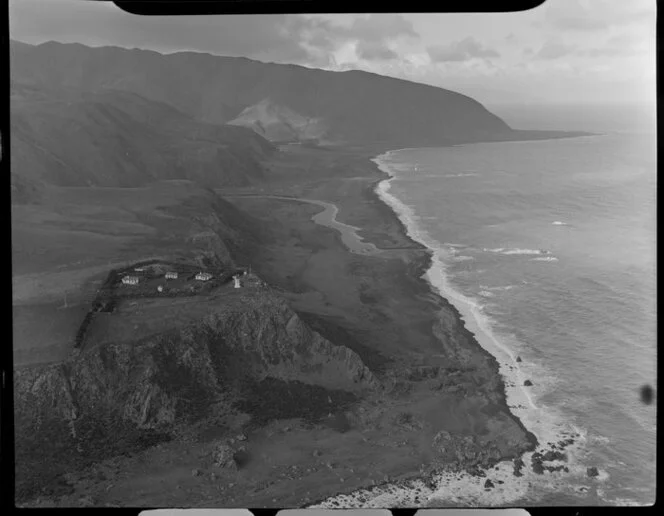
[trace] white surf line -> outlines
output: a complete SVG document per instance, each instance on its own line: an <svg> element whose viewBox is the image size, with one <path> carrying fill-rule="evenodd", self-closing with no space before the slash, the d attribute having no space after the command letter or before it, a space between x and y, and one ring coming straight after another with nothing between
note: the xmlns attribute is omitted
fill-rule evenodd
<svg viewBox="0 0 664 516"><path fill-rule="evenodd" d="M502 461L490 475L495 482L494 488L485 490L484 479L461 473L444 473L436 476L432 488L419 480L403 483L390 483L370 489L360 489L345 495L332 496L313 506L330 508L349 507L384 507L408 505L422 507L432 507L453 505L499 505L527 498L537 500L538 493L549 492L553 488L559 492L588 492L588 486L582 486L586 491L580 491L575 487L587 482L585 465L576 457L585 453L586 432L572 424L562 424L559 416L550 409L544 412L538 408L529 392L523 386L522 364L517 363L511 350L496 339L478 304L450 287L445 273L444 251L426 235L416 231L408 223L413 210L388 192L391 180L395 178L395 173L381 160L392 153L387 153L372 160L391 177L377 184L376 190L380 198L394 210L405 225L409 237L423 244L433 251L432 266L426 274L428 281L443 297L454 301L466 328L474 334L478 344L495 357L499 365L499 373L504 380L506 402L511 412L522 421L527 428L537 436L539 443L537 450L521 455L525 465L519 478L513 475L511 461ZM548 443L560 442L562 437L575 437L574 444L567 447L569 473L558 472L534 473L527 464L534 452L545 452ZM608 475L600 471L600 480L605 480Z"/></svg>
<svg viewBox="0 0 664 516"><path fill-rule="evenodd" d="M487 325L486 319L482 315L480 306L450 286L445 273L445 264L440 251L435 251L439 246L437 242L431 241L428 235L414 233L408 221L415 220L414 211L389 192L391 182L395 177L387 165L381 162L381 156L373 158L380 170L388 174L390 178L378 184L377 189L380 198L395 211L406 227L410 238L421 243L433 252L431 268L425 273L427 280L440 294L444 298L450 300L457 309L466 327L475 337L479 345L497 359L501 375L506 382L510 379L507 369L511 366L518 370L516 358L512 351L497 340ZM521 388L518 397L527 401L532 409L538 408L530 395L525 389Z"/></svg>

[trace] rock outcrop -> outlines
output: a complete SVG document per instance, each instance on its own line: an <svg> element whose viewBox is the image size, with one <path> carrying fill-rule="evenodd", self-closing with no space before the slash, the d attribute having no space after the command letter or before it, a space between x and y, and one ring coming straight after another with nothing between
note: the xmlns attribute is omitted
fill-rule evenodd
<svg viewBox="0 0 664 516"><path fill-rule="evenodd" d="M262 290L248 293L229 306L224 306L195 322L174 330L133 341L100 345L71 358L62 364L15 371L15 405L18 421L31 422L32 432L53 418L69 422L76 421L79 414L116 417L142 428L167 429L181 420L204 413L207 405L239 381L260 380L267 377L298 381L327 388L353 391L376 388L380 385L355 352L343 346L334 345L306 326L282 298L269 291Z"/></svg>
<svg viewBox="0 0 664 516"><path fill-rule="evenodd" d="M512 454L524 452L529 448L529 443L524 442L521 446L514 442L506 443L495 440L486 441L475 435L468 435L453 433L446 431L439 431L433 439L433 447L436 454L436 462L440 468L455 471L463 469L472 472L479 473L480 468L485 469L493 466L509 456L508 447Z"/></svg>
<svg viewBox="0 0 664 516"><path fill-rule="evenodd" d="M190 323L171 330L131 341L92 344L62 363L47 366L17 369L14 374L16 445L16 462L30 472L39 467L34 458L49 464L49 471L61 471L66 461L93 460L141 448L187 432L197 423L236 411L243 387L270 378L312 385L319 389L345 390L350 394L381 387L378 381L356 353L345 347L331 343L307 327L282 299L268 289L256 289L239 295L235 300ZM38 487L21 484L20 493L34 493ZM32 478L20 471L16 478Z"/></svg>

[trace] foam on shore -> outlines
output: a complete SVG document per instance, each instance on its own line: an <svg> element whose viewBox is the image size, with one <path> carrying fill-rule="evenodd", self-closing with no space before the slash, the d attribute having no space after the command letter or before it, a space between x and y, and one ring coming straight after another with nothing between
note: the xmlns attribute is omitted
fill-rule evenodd
<svg viewBox="0 0 664 516"><path fill-rule="evenodd" d="M435 240L417 224L419 219L412 209L389 192L397 172L411 170L410 166L389 164L390 156L399 151L390 151L373 159L379 169L391 177L376 185L376 192L381 200L391 207L405 227L408 237L426 246L432 252L432 264L424 276L439 294L457 309L466 327L474 336L479 345L496 358L505 386L506 401L511 411L539 440L538 450L522 455L525 466L520 477L514 477L512 461L503 461L486 475L495 484L492 489L484 489L485 479L462 473L446 473L436 477L433 489L420 481L396 482L333 497L316 506L321 507L384 507L407 506L427 507L472 505L497 506L515 503L536 503L542 495L556 492L575 496L598 495L596 483L606 480L608 476L603 470L594 482L587 479L586 468L582 461L587 452L585 444L588 437L584 430L564 421L563 416L550 408L545 411L537 403L537 397L550 389L557 381L538 363L517 362L515 353L494 335L490 318L483 313L481 304L454 289L446 273L446 260L453 258L451 250ZM553 444L572 436L574 443L566 448L568 472L547 472L538 475L531 470L530 460L534 452L546 452ZM537 377L534 387L524 388L524 380ZM538 250L531 254L544 254Z"/></svg>

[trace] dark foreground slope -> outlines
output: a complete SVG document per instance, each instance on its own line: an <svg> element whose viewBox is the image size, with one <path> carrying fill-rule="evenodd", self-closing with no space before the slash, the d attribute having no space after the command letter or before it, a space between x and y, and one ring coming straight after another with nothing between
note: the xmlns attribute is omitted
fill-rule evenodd
<svg viewBox="0 0 664 516"><path fill-rule="evenodd" d="M49 185L61 186L133 187L164 179L188 179L209 187L246 185L261 180L264 172L261 162L273 149L272 145L256 133L241 127L213 125L198 121L166 104L148 100L133 93L109 90L90 92L74 88L60 88L29 86L13 82L10 114L13 202L27 202Z"/></svg>
<svg viewBox="0 0 664 516"><path fill-rule="evenodd" d="M64 477L103 459L139 452L156 444L218 427L222 435L238 425L227 421L246 412L241 428L252 417L257 425L272 410L269 419L280 418L285 407L265 409L257 397L265 380L272 381L271 392L288 391L299 408L294 414L320 418L336 406L326 399L352 402L360 391L377 388L377 380L355 352L342 345L333 344L309 328L281 297L251 273L240 291L224 284L203 294L180 297L145 297L118 301L113 312L96 314L88 329L84 347L74 349L74 337L108 270L150 258L224 270L245 262L257 247L273 240L263 224L207 190L187 181L167 181L140 188L52 188L48 199L38 205L14 206L13 260L14 264L14 375L17 481L17 495L20 502L40 494L62 494L70 491ZM327 403L311 406L312 394Z"/></svg>
<svg viewBox="0 0 664 516"><path fill-rule="evenodd" d="M243 58L232 58L189 52L164 55L151 51L111 47L91 48L78 44L45 43L37 46L11 42L11 78L26 84L69 86L92 90L108 88L136 93L146 98L166 103L199 119L214 123L225 123L240 117L239 123L257 128L262 124L274 125L275 121L285 129L274 134L291 134L294 120L300 121L295 133L303 140L314 134L316 138L339 143L381 142L402 146L425 146L508 138L511 130L505 123L472 98L444 89L359 71L335 72L305 68L300 66L263 63ZM274 108L267 112L259 107L267 102Z"/></svg>
<svg viewBox="0 0 664 516"><path fill-rule="evenodd" d="M31 352L14 343L16 355L25 360L15 373L17 475L19 502L29 505L221 506L291 507L392 479L421 478L442 469L479 471L501 460L511 460L534 446L534 437L510 414L495 360L476 344L450 305L435 296L419 277L428 263L428 254L406 238L398 221L370 191L380 174L364 152L286 147L270 159L269 184L225 191L236 207L188 181L171 181L140 188L54 188L48 204L15 206L15 243L21 274L14 274L15 325L26 346L44 346ZM67 337L76 331L76 304L85 307L110 268L152 257L225 267L250 264L258 277L250 276L239 291L225 285L205 295L182 298L125 300L113 312L99 315L89 329L85 347L78 353L67 352ZM350 253L335 231L310 220L319 208L309 204L232 195L263 190L337 203L342 221L363 227L363 234L385 251L365 256ZM62 353L47 364L38 361L54 337L63 338ZM233 460L220 467L218 453L232 448ZM70 292L68 309L61 305L64 292Z"/></svg>

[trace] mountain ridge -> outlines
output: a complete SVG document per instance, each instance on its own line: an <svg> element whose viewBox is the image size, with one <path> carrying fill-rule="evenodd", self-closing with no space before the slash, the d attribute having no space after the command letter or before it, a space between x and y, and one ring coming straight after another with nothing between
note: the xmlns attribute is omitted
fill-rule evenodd
<svg viewBox="0 0 664 516"><path fill-rule="evenodd" d="M402 146L461 143L490 140L496 137L505 138L512 128L474 99L463 94L429 85L357 70L337 72L287 64L266 63L255 60L194 52L179 52L163 54L150 50L115 47L90 47L80 44L48 42L35 46L11 40L11 77L26 83L45 83L94 90L105 88L132 91L151 100L163 101L196 118L213 123L226 123L235 118L246 108L266 98L303 116L323 119L329 129L324 138L337 144L377 142Z"/></svg>
<svg viewBox="0 0 664 516"><path fill-rule="evenodd" d="M147 99L133 92L107 89L96 91L81 90L73 88L43 88L12 81L11 112L11 172L14 202L28 202L38 197L38 193L49 186L138 186L162 179L191 179L207 187L244 186L261 181L264 174L261 159L274 151L274 147L258 134L243 127L210 124L197 120L166 103Z"/></svg>

